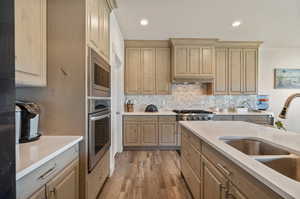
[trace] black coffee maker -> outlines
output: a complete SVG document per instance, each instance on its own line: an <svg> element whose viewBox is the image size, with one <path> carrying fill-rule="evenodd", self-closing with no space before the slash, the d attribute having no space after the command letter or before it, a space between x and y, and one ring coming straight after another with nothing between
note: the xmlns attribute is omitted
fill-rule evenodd
<svg viewBox="0 0 300 199"><path fill-rule="evenodd" d="M40 107L36 104L32 102L18 101L17 100L16 104L21 110L21 117L20 124L15 124L17 125L15 126L20 125L20 138L19 143L24 143L33 141L38 140L41 135L39 132L39 123Z"/></svg>

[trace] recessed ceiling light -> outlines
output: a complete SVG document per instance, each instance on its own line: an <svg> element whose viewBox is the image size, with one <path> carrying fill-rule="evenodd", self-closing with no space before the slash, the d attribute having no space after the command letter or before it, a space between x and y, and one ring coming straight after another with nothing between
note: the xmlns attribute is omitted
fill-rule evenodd
<svg viewBox="0 0 300 199"><path fill-rule="evenodd" d="M149 23L150 22L146 19L142 19L140 22L141 25L143 26L147 26Z"/></svg>
<svg viewBox="0 0 300 199"><path fill-rule="evenodd" d="M235 21L232 23L232 27L238 27L243 23L240 21Z"/></svg>

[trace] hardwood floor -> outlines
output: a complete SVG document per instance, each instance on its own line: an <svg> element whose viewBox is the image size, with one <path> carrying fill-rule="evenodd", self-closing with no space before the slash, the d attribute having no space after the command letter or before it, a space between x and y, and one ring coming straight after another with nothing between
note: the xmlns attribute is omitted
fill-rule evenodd
<svg viewBox="0 0 300 199"><path fill-rule="evenodd" d="M112 177L107 182L98 198L99 199L192 199L192 198L188 190L180 173L180 158L176 151L126 151L118 155L116 165L116 169Z"/></svg>

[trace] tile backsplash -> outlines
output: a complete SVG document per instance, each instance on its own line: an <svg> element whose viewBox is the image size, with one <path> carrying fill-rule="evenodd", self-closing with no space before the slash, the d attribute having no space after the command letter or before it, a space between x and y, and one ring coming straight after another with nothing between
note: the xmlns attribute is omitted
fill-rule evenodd
<svg viewBox="0 0 300 199"><path fill-rule="evenodd" d="M204 90L201 84L191 84L187 85L179 84L172 84L172 95L130 95L126 96L126 100L132 100L135 105L135 111L144 111L145 107L149 104L155 104L158 108L163 110L182 109L206 109L214 107L221 108L225 108L242 105L243 101L247 101L254 109L256 105L256 95L250 95L228 96L230 95L222 96L208 96L204 94Z"/></svg>

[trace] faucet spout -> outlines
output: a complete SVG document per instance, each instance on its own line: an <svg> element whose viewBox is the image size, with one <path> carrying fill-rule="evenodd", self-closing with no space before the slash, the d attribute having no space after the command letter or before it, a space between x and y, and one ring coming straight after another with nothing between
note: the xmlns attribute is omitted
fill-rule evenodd
<svg viewBox="0 0 300 199"><path fill-rule="evenodd" d="M300 97L300 93L295 93L297 94L294 94L288 97L280 114L279 117L283 119L286 119L287 113L290 105L292 101L296 98Z"/></svg>

